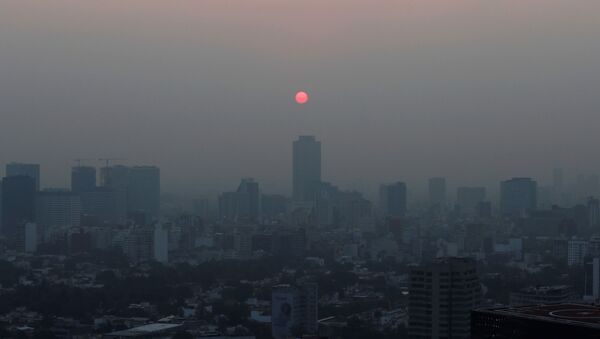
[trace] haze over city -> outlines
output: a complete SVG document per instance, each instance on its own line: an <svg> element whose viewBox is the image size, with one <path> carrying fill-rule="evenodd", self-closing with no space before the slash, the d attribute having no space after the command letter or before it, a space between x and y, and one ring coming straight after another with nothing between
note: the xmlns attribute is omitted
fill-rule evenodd
<svg viewBox="0 0 600 339"><path fill-rule="evenodd" d="M255 177L265 191L291 193L291 143L298 135L313 134L323 143L323 178L346 188L354 188L372 194L383 181L404 180L416 191L424 191L428 176L447 176L449 185L484 185L497 190L499 179L515 176L534 176L542 183L549 183L552 167L562 167L573 173L592 173L600 168L597 136L600 78L600 2L592 0L416 1L212 1L15 1L0 1L0 153L2 161L40 162L45 185L68 187L68 170L75 158L126 157L125 164L151 164L161 167L163 191L178 193L212 193L234 188L240 177ZM293 94L304 89L312 96L305 106L296 105Z"/></svg>

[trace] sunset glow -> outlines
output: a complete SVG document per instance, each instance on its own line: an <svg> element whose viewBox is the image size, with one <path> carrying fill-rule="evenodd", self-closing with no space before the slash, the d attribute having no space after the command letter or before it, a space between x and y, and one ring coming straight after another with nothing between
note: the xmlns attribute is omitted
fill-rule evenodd
<svg viewBox="0 0 600 339"><path fill-rule="evenodd" d="M296 103L300 104L304 104L307 103L309 98L307 93L303 91L300 91L296 93L295 97Z"/></svg>

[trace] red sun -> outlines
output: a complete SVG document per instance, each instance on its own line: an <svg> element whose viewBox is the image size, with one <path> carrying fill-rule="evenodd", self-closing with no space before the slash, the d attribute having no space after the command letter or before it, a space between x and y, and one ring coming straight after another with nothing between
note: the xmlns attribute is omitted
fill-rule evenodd
<svg viewBox="0 0 600 339"><path fill-rule="evenodd" d="M300 104L304 104L308 102L309 98L308 94L304 91L300 91L296 93L295 98L296 103Z"/></svg>

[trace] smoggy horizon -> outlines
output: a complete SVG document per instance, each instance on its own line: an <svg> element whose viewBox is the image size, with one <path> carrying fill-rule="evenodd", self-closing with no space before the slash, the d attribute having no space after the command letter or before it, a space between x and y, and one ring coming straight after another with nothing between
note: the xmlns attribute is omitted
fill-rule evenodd
<svg viewBox="0 0 600 339"><path fill-rule="evenodd" d="M0 165L12 161L41 163L44 186L67 186L74 158L126 157L125 165L148 164L161 167L164 192L199 193L234 189L242 177L256 177L265 192L290 194L291 188L291 145L298 135L315 135L323 144L323 179L344 188L373 192L381 182L404 181L419 191L429 177L445 176L450 186L481 185L496 189L498 181L515 176L531 176L542 185L549 184L552 168L560 167L570 174L600 172L600 159L596 155L599 105L600 71L596 57L600 51L600 3L593 1L528 0L524 1L382 1L377 4L346 0L281 3L273 0L180 2L107 0L100 2L20 0L0 2ZM298 90L308 91L311 101L298 106L293 99Z"/></svg>

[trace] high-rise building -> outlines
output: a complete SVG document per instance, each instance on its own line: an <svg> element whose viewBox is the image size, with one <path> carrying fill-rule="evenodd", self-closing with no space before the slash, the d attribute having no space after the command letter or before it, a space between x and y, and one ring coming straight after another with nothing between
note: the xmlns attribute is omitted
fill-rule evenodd
<svg viewBox="0 0 600 339"><path fill-rule="evenodd" d="M461 214L470 215L476 215L478 211L479 204L485 201L486 197L486 191L484 187L457 187L457 205Z"/></svg>
<svg viewBox="0 0 600 339"><path fill-rule="evenodd" d="M25 224L24 231L24 251L28 253L33 253L37 251L38 241L38 228L36 223L29 222Z"/></svg>
<svg viewBox="0 0 600 339"><path fill-rule="evenodd" d="M56 191L46 190L38 193L36 200L36 218L37 224L43 227L46 231L63 230L73 227L79 227L81 223L81 219L82 209L80 196L69 191Z"/></svg>
<svg viewBox="0 0 600 339"><path fill-rule="evenodd" d="M96 191L96 197L100 197L100 195L108 195L108 191L110 191L111 204L115 205L110 207L115 209L115 214L120 217L127 218L129 210L127 204L128 199L127 194L129 179L129 167L121 165L117 165L115 166L105 167L101 168L100 173L101 185L102 189ZM88 196L94 196L91 194L85 194Z"/></svg>
<svg viewBox="0 0 600 339"><path fill-rule="evenodd" d="M169 228L165 225L160 225L158 224L154 226L153 250L154 254L154 260L164 264L168 263L169 259Z"/></svg>
<svg viewBox="0 0 600 339"><path fill-rule="evenodd" d="M293 199L296 201L314 201L321 181L321 142L317 141L314 136L300 136L297 140L293 142Z"/></svg>
<svg viewBox="0 0 600 339"><path fill-rule="evenodd" d="M159 217L160 201L160 171L158 167L152 166L136 166L129 168L129 175L126 188L127 192L127 202L128 214L141 213L145 215L149 219L155 219Z"/></svg>
<svg viewBox="0 0 600 339"><path fill-rule="evenodd" d="M237 190L239 202L239 209L238 213L240 218L250 221L254 222L258 222L260 217L260 191L258 182L251 178L243 178Z"/></svg>
<svg viewBox="0 0 600 339"><path fill-rule="evenodd" d="M8 239L15 240L19 234L23 234L19 230L24 227L26 223L35 221L35 206L36 182L33 177L24 175L14 176L5 177L2 181L2 232Z"/></svg>
<svg viewBox="0 0 600 339"><path fill-rule="evenodd" d="M588 226L592 227L596 227L600 226L600 200L596 198L592 197L588 198L587 206L588 218Z"/></svg>
<svg viewBox="0 0 600 339"><path fill-rule="evenodd" d="M126 219L126 210L124 209L123 198L120 191L116 191L108 188L99 187L92 191L80 193L81 198L82 214L87 221L99 226L108 223L118 223L123 224Z"/></svg>
<svg viewBox="0 0 600 339"><path fill-rule="evenodd" d="M385 217L401 217L406 214L407 206L407 188L405 183L401 182L397 182L392 184L385 184L380 186L380 207L381 211Z"/></svg>
<svg viewBox="0 0 600 339"><path fill-rule="evenodd" d="M101 169L102 186L116 192L117 209L124 212L128 217L137 217L141 216L146 220L154 220L159 217L160 201L160 168L153 166L136 166L130 167L119 165L116 166L106 167Z"/></svg>
<svg viewBox="0 0 600 339"><path fill-rule="evenodd" d="M40 164L29 164L19 163L13 162L6 165L6 172L5 177L22 176L27 176L33 178L35 182L35 186L36 192L40 190Z"/></svg>
<svg viewBox="0 0 600 339"><path fill-rule="evenodd" d="M75 193L87 192L92 191L96 188L96 176L97 176L95 167L82 166L78 166L71 169L71 190Z"/></svg>
<svg viewBox="0 0 600 339"><path fill-rule="evenodd" d="M500 189L500 209L503 214L508 215L518 215L528 211L532 211L536 209L537 205L537 182L530 178L512 178L512 179L501 182Z"/></svg>
<svg viewBox="0 0 600 339"><path fill-rule="evenodd" d="M318 289L316 284L312 283L305 283L297 286L283 285L274 286L272 290L272 314L271 318L272 326L272 337L275 339L284 339L298 337L305 335L316 335L318 332Z"/></svg>
<svg viewBox="0 0 600 339"><path fill-rule="evenodd" d="M481 288L474 260L469 258L446 257L437 259L431 263L412 267L410 271L409 300L409 325L408 329L409 337L414 339L465 338L470 338L470 329L471 311L479 305L481 297Z"/></svg>
<svg viewBox="0 0 600 339"><path fill-rule="evenodd" d="M441 211L445 210L447 202L446 189L446 179L442 177L435 177L429 179L428 183L429 193L429 200L431 207L437 210Z"/></svg>
<svg viewBox="0 0 600 339"><path fill-rule="evenodd" d="M252 222L255 223L259 221L260 215L260 193L259 184L251 178L243 178L236 192L224 192L219 197L219 217L224 220Z"/></svg>

